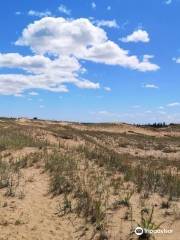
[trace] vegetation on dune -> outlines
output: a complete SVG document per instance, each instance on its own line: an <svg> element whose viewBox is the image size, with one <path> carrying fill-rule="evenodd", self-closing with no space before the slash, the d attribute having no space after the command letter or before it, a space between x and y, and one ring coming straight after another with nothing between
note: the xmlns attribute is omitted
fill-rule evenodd
<svg viewBox="0 0 180 240"><path fill-rule="evenodd" d="M6 188L6 190L5 195L7 196L11 196L11 197L15 196L16 190L19 185L21 175L19 167L15 164L17 163L7 163L5 160L4 162L1 158L0 163L0 189L5 188Z"/></svg>
<svg viewBox="0 0 180 240"><path fill-rule="evenodd" d="M105 176L101 173L97 174L87 163L74 157L72 153L60 154L58 151L53 153L45 156L45 170L49 172L50 176L50 191L53 195L64 194L64 202L62 207L60 210L61 213L65 213L69 210L77 213L77 215L85 217L88 222L95 224L97 230L104 230L104 223L106 211L106 207L108 195L106 186L105 185ZM68 196L70 195L75 202L71 202Z"/></svg>
<svg viewBox="0 0 180 240"><path fill-rule="evenodd" d="M37 122L33 126L20 126L17 124L8 124L5 119L6 126L0 126L0 189L5 189L5 196L14 197L20 182L22 172L24 168L36 166L42 168L43 172L48 173L49 177L49 193L54 197L60 197L59 205L57 207L57 216L63 216L69 214L75 214L83 219L95 229L92 238L98 233L99 239L110 239L108 233L108 211L114 211L119 208L123 208L127 209L124 220L133 222L133 210L132 199L135 194L139 195L141 199L148 199L150 195L155 193L168 199L161 202L160 209L168 209L172 207L170 201L174 200L178 201L180 196L179 160L175 159L170 161L168 157L144 156L140 156L132 155L129 150L131 148L142 149L147 152L150 149L157 150L166 154L172 154L178 152L178 146L179 136L169 136L171 135L158 137L128 131L124 133L112 132L103 131L106 127L111 128L115 125L102 124L104 125L82 124L87 129L82 129L78 126L68 125L59 125L58 123L42 125ZM140 226L152 230L160 227L153 219L154 207L150 210L144 206L141 212ZM23 149L25 147L36 147L37 151L15 158L11 154L11 150ZM48 141L48 133L57 140L52 143ZM150 235L144 235L145 239L150 239ZM172 146L176 150L172 151Z"/></svg>
<svg viewBox="0 0 180 240"><path fill-rule="evenodd" d="M33 134L32 129L25 128L19 127L9 126L11 127L1 128L0 129L0 151L2 151L8 149L20 149L23 147L40 147L40 148L47 145L47 142L44 140L37 139L36 136L31 135Z"/></svg>

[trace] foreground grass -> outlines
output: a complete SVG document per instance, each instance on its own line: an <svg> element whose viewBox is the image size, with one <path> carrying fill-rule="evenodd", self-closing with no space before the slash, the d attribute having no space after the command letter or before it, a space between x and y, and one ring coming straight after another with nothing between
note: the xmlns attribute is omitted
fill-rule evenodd
<svg viewBox="0 0 180 240"><path fill-rule="evenodd" d="M105 182L105 177L102 173L98 172L91 168L88 162L82 160L82 158L80 162L72 153L60 154L59 151L45 156L45 169L50 175L50 191L53 195L64 194L64 203L59 212L65 213L70 212L75 212L79 216L83 216L87 222L90 222L94 224L97 230L102 231L105 227L105 219L107 206L108 196L108 187Z"/></svg>

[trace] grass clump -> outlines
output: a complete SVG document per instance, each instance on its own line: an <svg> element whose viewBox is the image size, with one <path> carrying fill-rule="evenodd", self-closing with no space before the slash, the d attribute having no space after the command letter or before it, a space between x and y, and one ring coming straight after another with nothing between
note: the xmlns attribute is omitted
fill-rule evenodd
<svg viewBox="0 0 180 240"><path fill-rule="evenodd" d="M59 152L55 152L47 156L45 160L45 170L49 172L50 176L50 191L54 196L63 194L63 203L58 208L62 214L66 214L72 212L76 213L77 215L85 218L87 222L91 222L95 227L96 231L101 231L105 229L105 219L107 206L108 196L107 188L105 185L105 179L103 174L96 171L90 167L88 163L82 160L78 163L75 157L70 154L72 153L60 154Z"/></svg>
<svg viewBox="0 0 180 240"><path fill-rule="evenodd" d="M20 170L15 163L10 163L6 162L1 159L0 162L0 188L6 188L6 190L5 195L7 196L11 196L11 197L15 196L16 190L19 185L21 175Z"/></svg>
<svg viewBox="0 0 180 240"><path fill-rule="evenodd" d="M139 240L140 239L148 240L152 238L152 236L150 232L150 231L159 229L159 228L163 223L162 221L160 224L156 224L154 220L153 219L154 209L154 205L151 210L152 211L143 211L142 209L141 214L141 222L137 225L143 229L143 234L139 236Z"/></svg>
<svg viewBox="0 0 180 240"><path fill-rule="evenodd" d="M70 193L73 189L75 181L74 180L75 175L75 171L77 167L75 160L64 154L60 154L57 152L52 153L54 154L48 155L48 156L45 160L45 170L49 172L50 176L50 192L54 194L52 195L58 195L64 193Z"/></svg>

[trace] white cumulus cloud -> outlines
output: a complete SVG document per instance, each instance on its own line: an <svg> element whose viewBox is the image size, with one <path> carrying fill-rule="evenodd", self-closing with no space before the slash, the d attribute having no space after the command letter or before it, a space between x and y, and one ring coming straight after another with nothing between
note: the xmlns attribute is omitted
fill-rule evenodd
<svg viewBox="0 0 180 240"><path fill-rule="evenodd" d="M58 57L53 60L47 57L41 55L29 56L23 56L19 54L15 53L11 53L7 54L0 54L0 67L4 67L8 68L17 69L17 68L25 71L25 74L0 74L0 94L18 94L26 90L31 89L43 89L55 92L68 92L67 88L64 84L70 83L75 85L80 88L87 88L94 89L99 88L99 84L90 81L79 77L82 68L78 61L74 57L64 56Z"/></svg>
<svg viewBox="0 0 180 240"><path fill-rule="evenodd" d="M145 30L139 29L135 31L131 34L125 37L121 38L121 41L126 42L144 42L146 43L150 41L149 35Z"/></svg>
<svg viewBox="0 0 180 240"><path fill-rule="evenodd" d="M84 18L74 19L66 19L61 17L57 18L53 17L45 17L30 24L24 29L20 38L16 41L16 45L29 47L32 51L32 55L24 56L18 53L0 53L0 68L11 68L11 73L7 74L0 74L0 94L20 94L29 89L43 89L55 92L68 92L67 84L73 84L80 88L96 89L100 87L100 83L95 83L82 77L85 70L82 65L84 60L109 65L116 65L118 66L145 72L146 71L155 71L159 69L159 66L150 61L153 56L149 55L145 55L141 61L136 55L130 55L128 51L123 49L114 42L108 39L106 32L101 28L93 24L90 20ZM16 69L19 69L21 73L17 73Z"/></svg>
<svg viewBox="0 0 180 240"><path fill-rule="evenodd" d="M74 20L69 20L62 18L46 17L42 19L31 24L23 30L22 37L17 40L16 45L28 46L37 54L44 54L65 55L74 56L78 59L87 60L93 61L98 63L102 63L110 65L117 65L134 69L141 71L154 71L160 69L157 65L150 62L149 59L153 57L146 54L141 62L136 55L129 55L128 51L123 49L118 45L114 42L108 39L106 32L101 28L94 25L87 19L81 18Z"/></svg>

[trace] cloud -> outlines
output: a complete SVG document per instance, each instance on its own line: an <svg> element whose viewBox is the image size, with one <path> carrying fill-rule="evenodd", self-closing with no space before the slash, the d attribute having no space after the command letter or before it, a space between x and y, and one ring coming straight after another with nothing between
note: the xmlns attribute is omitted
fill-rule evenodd
<svg viewBox="0 0 180 240"><path fill-rule="evenodd" d="M42 89L54 92L68 92L67 88L64 84L70 83L75 85L80 88L85 88L94 89L99 88L99 83L94 83L88 80L84 79L80 77L82 67L79 63L74 57L64 56L59 57L52 60L47 57L38 55L32 56L23 56L19 54L15 53L10 53L8 54L0 54L0 67L3 67L22 70L26 73L18 74L0 74L0 94L7 94L5 95L14 94L19 94L26 90L31 89Z"/></svg>
<svg viewBox="0 0 180 240"><path fill-rule="evenodd" d="M139 42L143 42L146 43L150 41L149 35L145 30L139 29L135 31L131 34L125 37L121 38L121 41L124 42L137 42L135 43Z"/></svg>
<svg viewBox="0 0 180 240"><path fill-rule="evenodd" d="M85 89L96 89L100 88L100 84L98 83L94 83L88 80L81 81L77 80L75 81L74 82L74 83L77 87Z"/></svg>
<svg viewBox="0 0 180 240"><path fill-rule="evenodd" d="M30 56L23 56L18 53L13 53L1 54L0 52L0 67L13 68L23 69L23 70L34 73L39 73L43 72L45 67L51 62L49 58L40 55Z"/></svg>
<svg viewBox="0 0 180 240"><path fill-rule="evenodd" d="M33 10L29 10L28 13L29 16L33 16L41 18L43 17L50 16L53 14L49 11L47 11L41 12Z"/></svg>
<svg viewBox="0 0 180 240"><path fill-rule="evenodd" d="M84 60L109 65L115 65L144 72L147 71L155 71L159 69L159 66L149 61L153 56L149 55L145 55L141 61L136 55L129 55L128 51L123 49L113 41L109 40L105 31L101 28L95 25L87 19L83 18L75 19L66 19L61 17L57 18L53 17L45 17L30 24L24 29L20 38L16 41L16 45L29 47L32 51L32 55L24 56L18 53L0 53L0 68L6 68L11 69L11 73L7 74L0 74L0 94L20 94L29 89L42 89L55 92L68 92L67 85L72 84L80 88L96 89L100 88L100 84L92 82L88 79L83 78L84 68L82 65Z"/></svg>
<svg viewBox="0 0 180 240"><path fill-rule="evenodd" d="M111 90L111 88L109 87L104 87L104 90L108 92L112 91Z"/></svg>
<svg viewBox="0 0 180 240"><path fill-rule="evenodd" d="M180 57L176 58L174 57L172 60L176 62L178 64L180 64Z"/></svg>
<svg viewBox="0 0 180 240"><path fill-rule="evenodd" d="M58 8L59 12L63 13L67 15L71 15L71 10L66 7L65 5L61 4Z"/></svg>
<svg viewBox="0 0 180 240"><path fill-rule="evenodd" d="M15 45L28 46L37 54L53 54L56 56L64 55L67 56L75 56L77 59L93 61L93 62L102 63L110 65L118 65L124 67L141 71L155 71L159 69L159 66L150 62L149 58L153 56L145 55L142 61L139 60L137 56L129 55L128 51L123 49L116 44L112 41L108 39L106 32L101 28L94 25L87 19L81 18L75 20L69 19L49 17L46 17L29 25L23 31L22 36L17 40Z"/></svg>
<svg viewBox="0 0 180 240"><path fill-rule="evenodd" d="M160 88L156 85L152 84L146 84L145 83L144 88L149 88L156 89Z"/></svg>
<svg viewBox="0 0 180 240"><path fill-rule="evenodd" d="M119 28L119 26L115 19L113 20L96 20L92 23L94 23L99 27L104 27L115 28Z"/></svg>
<svg viewBox="0 0 180 240"><path fill-rule="evenodd" d="M91 6L94 10L96 7L96 3L94 2L93 3L92 1Z"/></svg>
<svg viewBox="0 0 180 240"><path fill-rule="evenodd" d="M170 5L172 2L172 0L166 0L165 3L166 5Z"/></svg>
<svg viewBox="0 0 180 240"><path fill-rule="evenodd" d="M33 52L40 54L50 53L56 55L73 55L80 58L82 56L88 51L89 46L93 46L104 42L108 39L104 30L95 26L87 19L82 18L74 20L67 20L64 18L60 18L46 17L29 25L23 30L22 37L17 40L15 45L28 46L31 48Z"/></svg>
<svg viewBox="0 0 180 240"><path fill-rule="evenodd" d="M180 102L173 102L166 105L169 107L176 107L180 106Z"/></svg>
<svg viewBox="0 0 180 240"><path fill-rule="evenodd" d="M114 65L123 67L131 69L138 70L143 72L150 71L155 71L159 69L159 66L148 61L150 60L146 58L147 57L143 58L143 61L140 61L137 56L133 56L128 55L128 51L125 50L121 48L115 43L109 40L106 41L101 43L97 45L93 46L86 51L86 53L82 58L98 63L103 63L109 65Z"/></svg>

